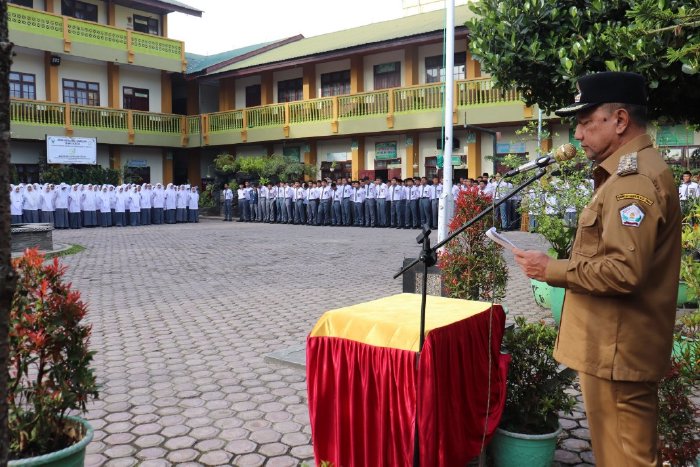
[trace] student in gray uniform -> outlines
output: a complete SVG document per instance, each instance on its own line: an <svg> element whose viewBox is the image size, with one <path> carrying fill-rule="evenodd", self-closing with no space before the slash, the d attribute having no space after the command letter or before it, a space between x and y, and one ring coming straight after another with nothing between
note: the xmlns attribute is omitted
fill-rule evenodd
<svg viewBox="0 0 700 467"><path fill-rule="evenodd" d="M294 189L287 183L285 183L284 193L286 194L284 199L286 215L287 221L285 222L289 224L293 223L294 218L293 217L293 203Z"/></svg>
<svg viewBox="0 0 700 467"><path fill-rule="evenodd" d="M269 223L274 223L276 219L276 203L278 192L278 188L270 182L268 182L267 202L268 218L265 220Z"/></svg>
<svg viewBox="0 0 700 467"><path fill-rule="evenodd" d="M228 184L224 184L223 197L224 195L224 221L232 221L232 211L233 193Z"/></svg>
<svg viewBox="0 0 700 467"><path fill-rule="evenodd" d="M418 228L419 223L418 206L418 191L414 184L414 180L408 177L405 181L406 185L404 188L404 192L406 197L405 206L405 229Z"/></svg>
<svg viewBox="0 0 700 467"><path fill-rule="evenodd" d="M334 183L332 183L331 188L333 192L332 219L332 226L339 226L343 225L342 210L341 206L343 197L343 190Z"/></svg>
<svg viewBox="0 0 700 467"><path fill-rule="evenodd" d="M295 182L294 187L293 195L294 207L294 213L293 222L295 225L304 224L305 222L305 208L304 203L305 191L299 182Z"/></svg>
<svg viewBox="0 0 700 467"><path fill-rule="evenodd" d="M333 199L333 191L331 187L329 187L326 180L322 180L319 195L320 203L316 225L322 225L326 226L331 225L332 216L331 213L331 207Z"/></svg>

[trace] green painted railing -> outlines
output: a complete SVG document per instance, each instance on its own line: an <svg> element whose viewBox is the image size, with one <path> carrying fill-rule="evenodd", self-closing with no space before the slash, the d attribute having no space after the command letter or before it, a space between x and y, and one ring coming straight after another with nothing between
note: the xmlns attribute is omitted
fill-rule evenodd
<svg viewBox="0 0 700 467"><path fill-rule="evenodd" d="M70 105L70 122L73 127L86 128L90 128L102 130L126 130L129 128L128 121L128 111L86 106Z"/></svg>
<svg viewBox="0 0 700 467"><path fill-rule="evenodd" d="M443 105L444 87L444 83L430 84L405 88L399 88L394 91L394 110L396 113L420 111L441 109Z"/></svg>
<svg viewBox="0 0 700 467"><path fill-rule="evenodd" d="M343 96L338 97L338 118L348 118L372 116L387 114L389 109L389 93L386 91L374 91L360 94Z"/></svg>
<svg viewBox="0 0 700 467"><path fill-rule="evenodd" d="M107 47L120 50L127 50L127 31L105 25L73 19L68 19L68 35L71 41Z"/></svg>
<svg viewBox="0 0 700 467"><path fill-rule="evenodd" d="M289 102L289 122L293 124L296 123L306 123L313 122L328 121L333 119L333 98L322 98L305 101Z"/></svg>
<svg viewBox="0 0 700 467"><path fill-rule="evenodd" d="M63 39L63 18L60 16L45 12L25 8L10 4L8 6L8 25L11 32L13 29L56 38Z"/></svg>
<svg viewBox="0 0 700 467"><path fill-rule="evenodd" d="M58 103L48 103L32 101L12 100L10 104L10 110L11 122L34 125L59 126L65 126L65 105Z"/></svg>
<svg viewBox="0 0 700 467"><path fill-rule="evenodd" d="M521 95L517 90L513 89L502 90L495 87L493 81L489 78L473 80L457 82L457 92L455 98L457 101L458 106L464 106L515 102L522 101Z"/></svg>
<svg viewBox="0 0 700 467"><path fill-rule="evenodd" d="M285 104L274 104L259 107L255 107L246 109L247 117L247 122L248 128L274 126L280 126L284 125L286 120L285 113Z"/></svg>
<svg viewBox="0 0 700 467"><path fill-rule="evenodd" d="M246 139L245 131L252 128L283 127L287 136L290 125L305 123L331 123L331 132L338 133L338 121L357 118L387 116L387 128L392 128L389 117L395 114L414 112L433 112L442 110L444 89L443 82L403 88L396 88L350 95L329 97L193 116L185 116L66 104L14 99L10 103L11 122L32 125L73 127L127 132L131 141L132 136L139 133L171 135L182 135L182 144L187 144L186 136L202 134L204 143L208 145L208 135L213 133L242 132L241 136ZM507 103L521 103L520 94L514 90L501 91L495 88L489 79L474 80L456 82L456 107L461 107Z"/></svg>
<svg viewBox="0 0 700 467"><path fill-rule="evenodd" d="M215 133L236 130L241 130L244 128L243 121L243 111L239 110L235 110L233 111L227 111L209 114L208 117L208 131L211 133ZM199 128L199 123L197 125Z"/></svg>
<svg viewBox="0 0 700 467"><path fill-rule="evenodd" d="M184 44L180 41L158 36L129 31L111 26L77 19L14 5L8 5L8 23L11 37L13 30L25 32L53 38L62 39L68 43L83 43L121 50L129 53L156 56L180 61L184 60ZM64 18L67 24L64 32Z"/></svg>
<svg viewBox="0 0 700 467"><path fill-rule="evenodd" d="M198 114L197 116L187 116L187 134L191 135L194 134L199 134L201 130L200 131L201 125L201 118Z"/></svg>
<svg viewBox="0 0 700 467"><path fill-rule="evenodd" d="M133 130L145 133L156 133L177 134L181 134L181 116L169 114L155 114L147 112L141 112L133 111Z"/></svg>

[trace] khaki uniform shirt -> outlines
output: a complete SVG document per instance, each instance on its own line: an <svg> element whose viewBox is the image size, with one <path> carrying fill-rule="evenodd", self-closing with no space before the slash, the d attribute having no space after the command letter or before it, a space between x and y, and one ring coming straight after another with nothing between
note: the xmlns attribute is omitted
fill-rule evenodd
<svg viewBox="0 0 700 467"><path fill-rule="evenodd" d="M572 368L600 378L625 381L659 381L669 368L675 314L681 250L680 240L681 226L680 204L672 174L646 134L627 143L594 169L595 192L591 202L581 212L570 259L550 261L546 271L546 280L550 285L567 288L554 356L558 361Z"/></svg>

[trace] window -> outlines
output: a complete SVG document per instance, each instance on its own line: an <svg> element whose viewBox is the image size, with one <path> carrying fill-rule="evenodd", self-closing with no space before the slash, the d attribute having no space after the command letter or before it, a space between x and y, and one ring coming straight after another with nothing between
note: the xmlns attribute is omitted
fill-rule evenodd
<svg viewBox="0 0 700 467"><path fill-rule="evenodd" d="M303 99L303 81L301 77L297 79L293 79L281 81L278 82L278 103L297 101Z"/></svg>
<svg viewBox="0 0 700 467"><path fill-rule="evenodd" d="M345 70L343 71L334 72L323 74L321 76L321 93L322 97L350 94L350 70Z"/></svg>
<svg viewBox="0 0 700 467"><path fill-rule="evenodd" d="M247 86L245 90L246 94L246 107L253 107L261 105L261 85L258 84L256 85Z"/></svg>
<svg viewBox="0 0 700 467"><path fill-rule="evenodd" d="M75 80L63 79L63 102L65 103L85 105L96 106L100 106L99 91L99 83L90 82L86 82Z"/></svg>
<svg viewBox="0 0 700 467"><path fill-rule="evenodd" d="M10 97L14 98L31 99L36 99L36 94L35 75L26 73L16 72L11 72L9 80L10 90Z"/></svg>
<svg viewBox="0 0 700 467"><path fill-rule="evenodd" d="M63 15L73 17L79 19L97 22L98 18L98 10L97 5L87 3L77 0L61 0L61 10Z"/></svg>
<svg viewBox="0 0 700 467"><path fill-rule="evenodd" d="M425 83L430 83L445 82L445 71L443 63L443 55L426 57L425 62L426 76ZM455 80L466 78L466 52L462 52L454 54L454 66L453 70Z"/></svg>
<svg viewBox="0 0 700 467"><path fill-rule="evenodd" d="M133 28L135 31L154 35L159 35L159 23L158 19L151 18L138 15L133 15Z"/></svg>
<svg viewBox="0 0 700 467"><path fill-rule="evenodd" d="M149 90L145 89L129 87L124 86L123 89L123 108L127 109L145 111L149 111Z"/></svg>
<svg viewBox="0 0 700 467"><path fill-rule="evenodd" d="M9 3L29 8L33 8L33 0L10 0Z"/></svg>
<svg viewBox="0 0 700 467"><path fill-rule="evenodd" d="M374 66L374 89L377 90L396 87L401 87L401 62L394 62Z"/></svg>

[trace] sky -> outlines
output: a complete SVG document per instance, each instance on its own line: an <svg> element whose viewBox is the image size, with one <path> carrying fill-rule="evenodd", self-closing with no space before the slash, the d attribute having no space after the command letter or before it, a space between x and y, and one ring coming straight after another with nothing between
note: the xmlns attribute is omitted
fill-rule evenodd
<svg viewBox="0 0 700 467"><path fill-rule="evenodd" d="M168 36L185 42L186 52L208 55L259 43L280 39L300 34L307 37L401 17L403 13L401 0L181 0L187 4L204 12L201 18L176 13L168 14Z"/></svg>

